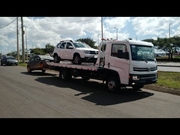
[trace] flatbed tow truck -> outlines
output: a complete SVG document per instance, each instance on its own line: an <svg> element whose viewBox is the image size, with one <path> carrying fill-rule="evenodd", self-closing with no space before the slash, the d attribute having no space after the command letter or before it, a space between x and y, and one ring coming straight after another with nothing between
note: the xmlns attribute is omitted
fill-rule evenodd
<svg viewBox="0 0 180 135"><path fill-rule="evenodd" d="M149 84L156 83L158 78L157 71L157 64L154 53L154 45L151 43L142 41L132 40L103 40L98 47L99 47L99 51L97 60L95 64L87 63L83 63L80 65L69 63L64 63L62 62L58 63L50 62L46 62L50 69L54 69L59 71L59 75L60 79L64 80L68 80L74 77L80 77L84 80L94 79L101 80L106 84L107 88L110 92L114 92L118 90L122 87L131 86L135 90L141 89L144 85Z"/></svg>

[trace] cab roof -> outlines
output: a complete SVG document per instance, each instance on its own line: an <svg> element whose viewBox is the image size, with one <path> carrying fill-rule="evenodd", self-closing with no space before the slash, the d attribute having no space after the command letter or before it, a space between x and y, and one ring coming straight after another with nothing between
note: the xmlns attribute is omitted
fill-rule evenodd
<svg viewBox="0 0 180 135"><path fill-rule="evenodd" d="M116 43L120 42L123 43L127 43L128 41L129 44L142 45L155 46L150 42L149 42L138 40L132 40L127 39L123 40L106 40L101 42L104 43Z"/></svg>

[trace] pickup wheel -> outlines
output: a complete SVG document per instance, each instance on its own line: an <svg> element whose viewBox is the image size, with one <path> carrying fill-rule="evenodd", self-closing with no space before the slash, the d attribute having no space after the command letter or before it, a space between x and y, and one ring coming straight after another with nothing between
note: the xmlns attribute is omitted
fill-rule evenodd
<svg viewBox="0 0 180 135"><path fill-rule="evenodd" d="M27 67L27 72L30 73L31 73L32 70L31 69L29 65Z"/></svg>
<svg viewBox="0 0 180 135"><path fill-rule="evenodd" d="M55 63L59 63L60 61L60 59L56 53L54 56L54 61Z"/></svg>
<svg viewBox="0 0 180 135"><path fill-rule="evenodd" d="M107 87L109 91L113 93L120 89L120 83L117 81L119 80L114 77L111 77L107 79L106 82Z"/></svg>
<svg viewBox="0 0 180 135"><path fill-rule="evenodd" d="M66 80L70 80L72 77L68 70L66 69L61 69L59 73L59 75L60 79L66 81Z"/></svg>
<svg viewBox="0 0 180 135"><path fill-rule="evenodd" d="M75 64L79 64L79 66L82 62L81 63L81 58L79 54L75 54L73 58L73 59L72 63Z"/></svg>

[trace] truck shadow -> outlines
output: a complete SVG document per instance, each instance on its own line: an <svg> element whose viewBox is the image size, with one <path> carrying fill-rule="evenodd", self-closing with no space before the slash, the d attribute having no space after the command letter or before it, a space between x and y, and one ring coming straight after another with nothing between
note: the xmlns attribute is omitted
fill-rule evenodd
<svg viewBox="0 0 180 135"><path fill-rule="evenodd" d="M68 81L64 81L60 80L60 78L56 76L57 77L40 77L36 79L35 80L41 83L45 83L44 84L56 86L62 88L69 88L80 92L78 94L74 94L74 96L83 96L82 99L95 103L97 105L105 105L103 106L117 104L126 102L130 102L142 99L153 95L155 94L144 91L134 91L133 89L129 88L125 88L115 93L111 93L106 90L106 88L105 84L93 80L85 81L80 78L72 79Z"/></svg>
<svg viewBox="0 0 180 135"><path fill-rule="evenodd" d="M34 76L56 76L58 74L54 73L55 74L49 73L44 73L40 71L34 71L30 73L26 72L21 72L22 74Z"/></svg>

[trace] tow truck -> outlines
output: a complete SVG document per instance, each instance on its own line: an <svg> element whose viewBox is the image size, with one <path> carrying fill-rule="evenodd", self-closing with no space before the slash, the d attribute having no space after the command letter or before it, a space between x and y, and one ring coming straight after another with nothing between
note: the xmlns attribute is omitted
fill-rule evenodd
<svg viewBox="0 0 180 135"><path fill-rule="evenodd" d="M80 77L84 80L88 81L89 79L93 79L102 80L107 87L110 92L114 92L119 90L123 87L131 86L135 90L139 90L144 87L144 85L156 83L158 79L157 68L157 62L155 56L154 50L154 46L152 43L138 40L132 40L128 39L122 40L104 40L98 46L99 51L98 52L98 56L97 60L95 64L85 63L78 65L70 63L66 63L60 62L61 63L46 62L50 69L55 69L59 71L59 75L60 79L65 81L69 80L73 77Z"/></svg>

